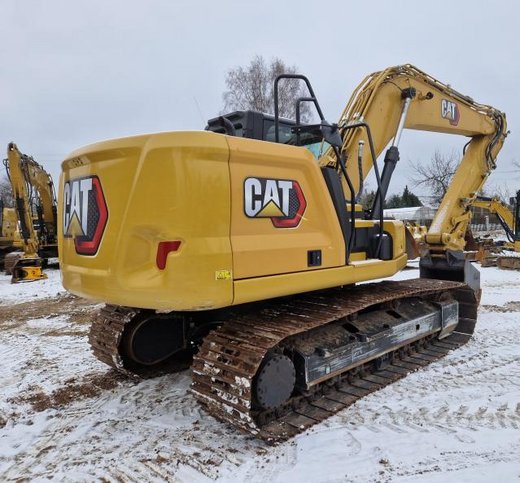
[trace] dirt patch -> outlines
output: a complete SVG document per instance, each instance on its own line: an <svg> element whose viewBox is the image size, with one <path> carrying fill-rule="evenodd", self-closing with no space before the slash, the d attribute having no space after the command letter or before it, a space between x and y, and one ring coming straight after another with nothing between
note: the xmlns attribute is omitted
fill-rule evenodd
<svg viewBox="0 0 520 483"><path fill-rule="evenodd" d="M13 305L0 306L0 330L13 329L31 319L44 317L49 318L61 315L68 315L70 321L77 324L82 324L89 325L92 321L92 312L97 309L100 305L89 300L83 299L70 294L64 294L53 298L36 300Z"/></svg>
<svg viewBox="0 0 520 483"><path fill-rule="evenodd" d="M34 411L39 412L52 408L63 407L79 400L96 397L106 390L115 389L123 380L128 381L128 379L114 371L105 374L101 374L83 377L79 382L76 378L72 378L65 381L63 386L55 390L51 393L47 394L42 391L35 392L28 394L23 394L13 398L10 402L30 404Z"/></svg>
<svg viewBox="0 0 520 483"><path fill-rule="evenodd" d="M50 396L42 392L38 392L25 396L20 396L13 399L13 402L22 403L29 403L34 410L38 412L43 411L53 406L52 405Z"/></svg>
<svg viewBox="0 0 520 483"><path fill-rule="evenodd" d="M503 305L482 305L481 308L489 312L499 312L503 313L516 312L520 311L520 301L510 301Z"/></svg>

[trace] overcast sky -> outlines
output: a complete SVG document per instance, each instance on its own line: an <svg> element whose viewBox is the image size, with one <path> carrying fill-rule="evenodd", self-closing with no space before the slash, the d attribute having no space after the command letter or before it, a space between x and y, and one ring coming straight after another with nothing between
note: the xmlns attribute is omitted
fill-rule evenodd
<svg viewBox="0 0 520 483"><path fill-rule="evenodd" d="M366 74L392 65L411 63L481 103L488 104L506 112L511 132L499 156L498 167L488 184L507 186L511 192L520 188L520 172L511 163L520 159L520 48L520 3L514 0L490 1L478 0L394 1L306 1L258 0L254 1L94 0L2 0L0 39L0 150L14 140L23 152L34 156L58 180L61 160L75 148L96 141L148 132L203 129L207 120L222 111L225 73L231 67L247 64L256 53L268 58L277 56L309 76L327 118L335 122L356 86ZM428 161L436 147L443 152L462 149L464 138L420 132L405 131L400 146L402 160L389 191L400 191L409 180L408 160Z"/></svg>

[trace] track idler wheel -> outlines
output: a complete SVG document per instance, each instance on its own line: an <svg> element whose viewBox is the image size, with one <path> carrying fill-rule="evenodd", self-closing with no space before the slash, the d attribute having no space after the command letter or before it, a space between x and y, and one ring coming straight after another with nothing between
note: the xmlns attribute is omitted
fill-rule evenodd
<svg viewBox="0 0 520 483"><path fill-rule="evenodd" d="M258 406L265 410L269 410L276 409L289 399L295 387L296 373L294 365L291 359L285 355L274 353L267 355L255 377L255 381L253 388L255 400Z"/></svg>
<svg viewBox="0 0 520 483"><path fill-rule="evenodd" d="M174 354L184 349L186 342L184 334L184 325L182 320L178 320L152 313L138 315L125 329L120 346L120 353L125 361L139 365L152 366L164 361Z"/></svg>

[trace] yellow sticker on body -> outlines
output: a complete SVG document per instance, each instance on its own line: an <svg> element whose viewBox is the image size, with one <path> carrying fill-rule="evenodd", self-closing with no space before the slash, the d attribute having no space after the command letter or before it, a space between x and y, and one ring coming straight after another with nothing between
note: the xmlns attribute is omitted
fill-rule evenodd
<svg viewBox="0 0 520 483"><path fill-rule="evenodd" d="M215 273L216 280L231 280L232 278L231 271L227 270L217 270Z"/></svg>

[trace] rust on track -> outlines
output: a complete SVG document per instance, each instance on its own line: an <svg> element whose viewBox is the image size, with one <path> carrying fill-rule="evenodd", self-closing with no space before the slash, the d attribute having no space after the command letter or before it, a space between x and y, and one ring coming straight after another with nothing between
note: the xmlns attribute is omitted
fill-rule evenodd
<svg viewBox="0 0 520 483"><path fill-rule="evenodd" d="M274 301L259 312L233 317L205 338L193 363L193 380L191 392L210 414L268 442L279 442L292 437L349 406L359 399L442 357L448 352L466 343L470 338L476 322L478 296L463 283L428 279L415 279L410 281L384 282L297 296L287 300ZM255 376L265 355L289 337L304 333L331 323L377 304L410 297L427 296L449 292L459 303L459 323L452 334L441 340L432 335L394 351L391 363L378 371L373 364L365 364L317 385L305 394L294 396L280 408L273 411L260 411L255 409L252 396Z"/></svg>

